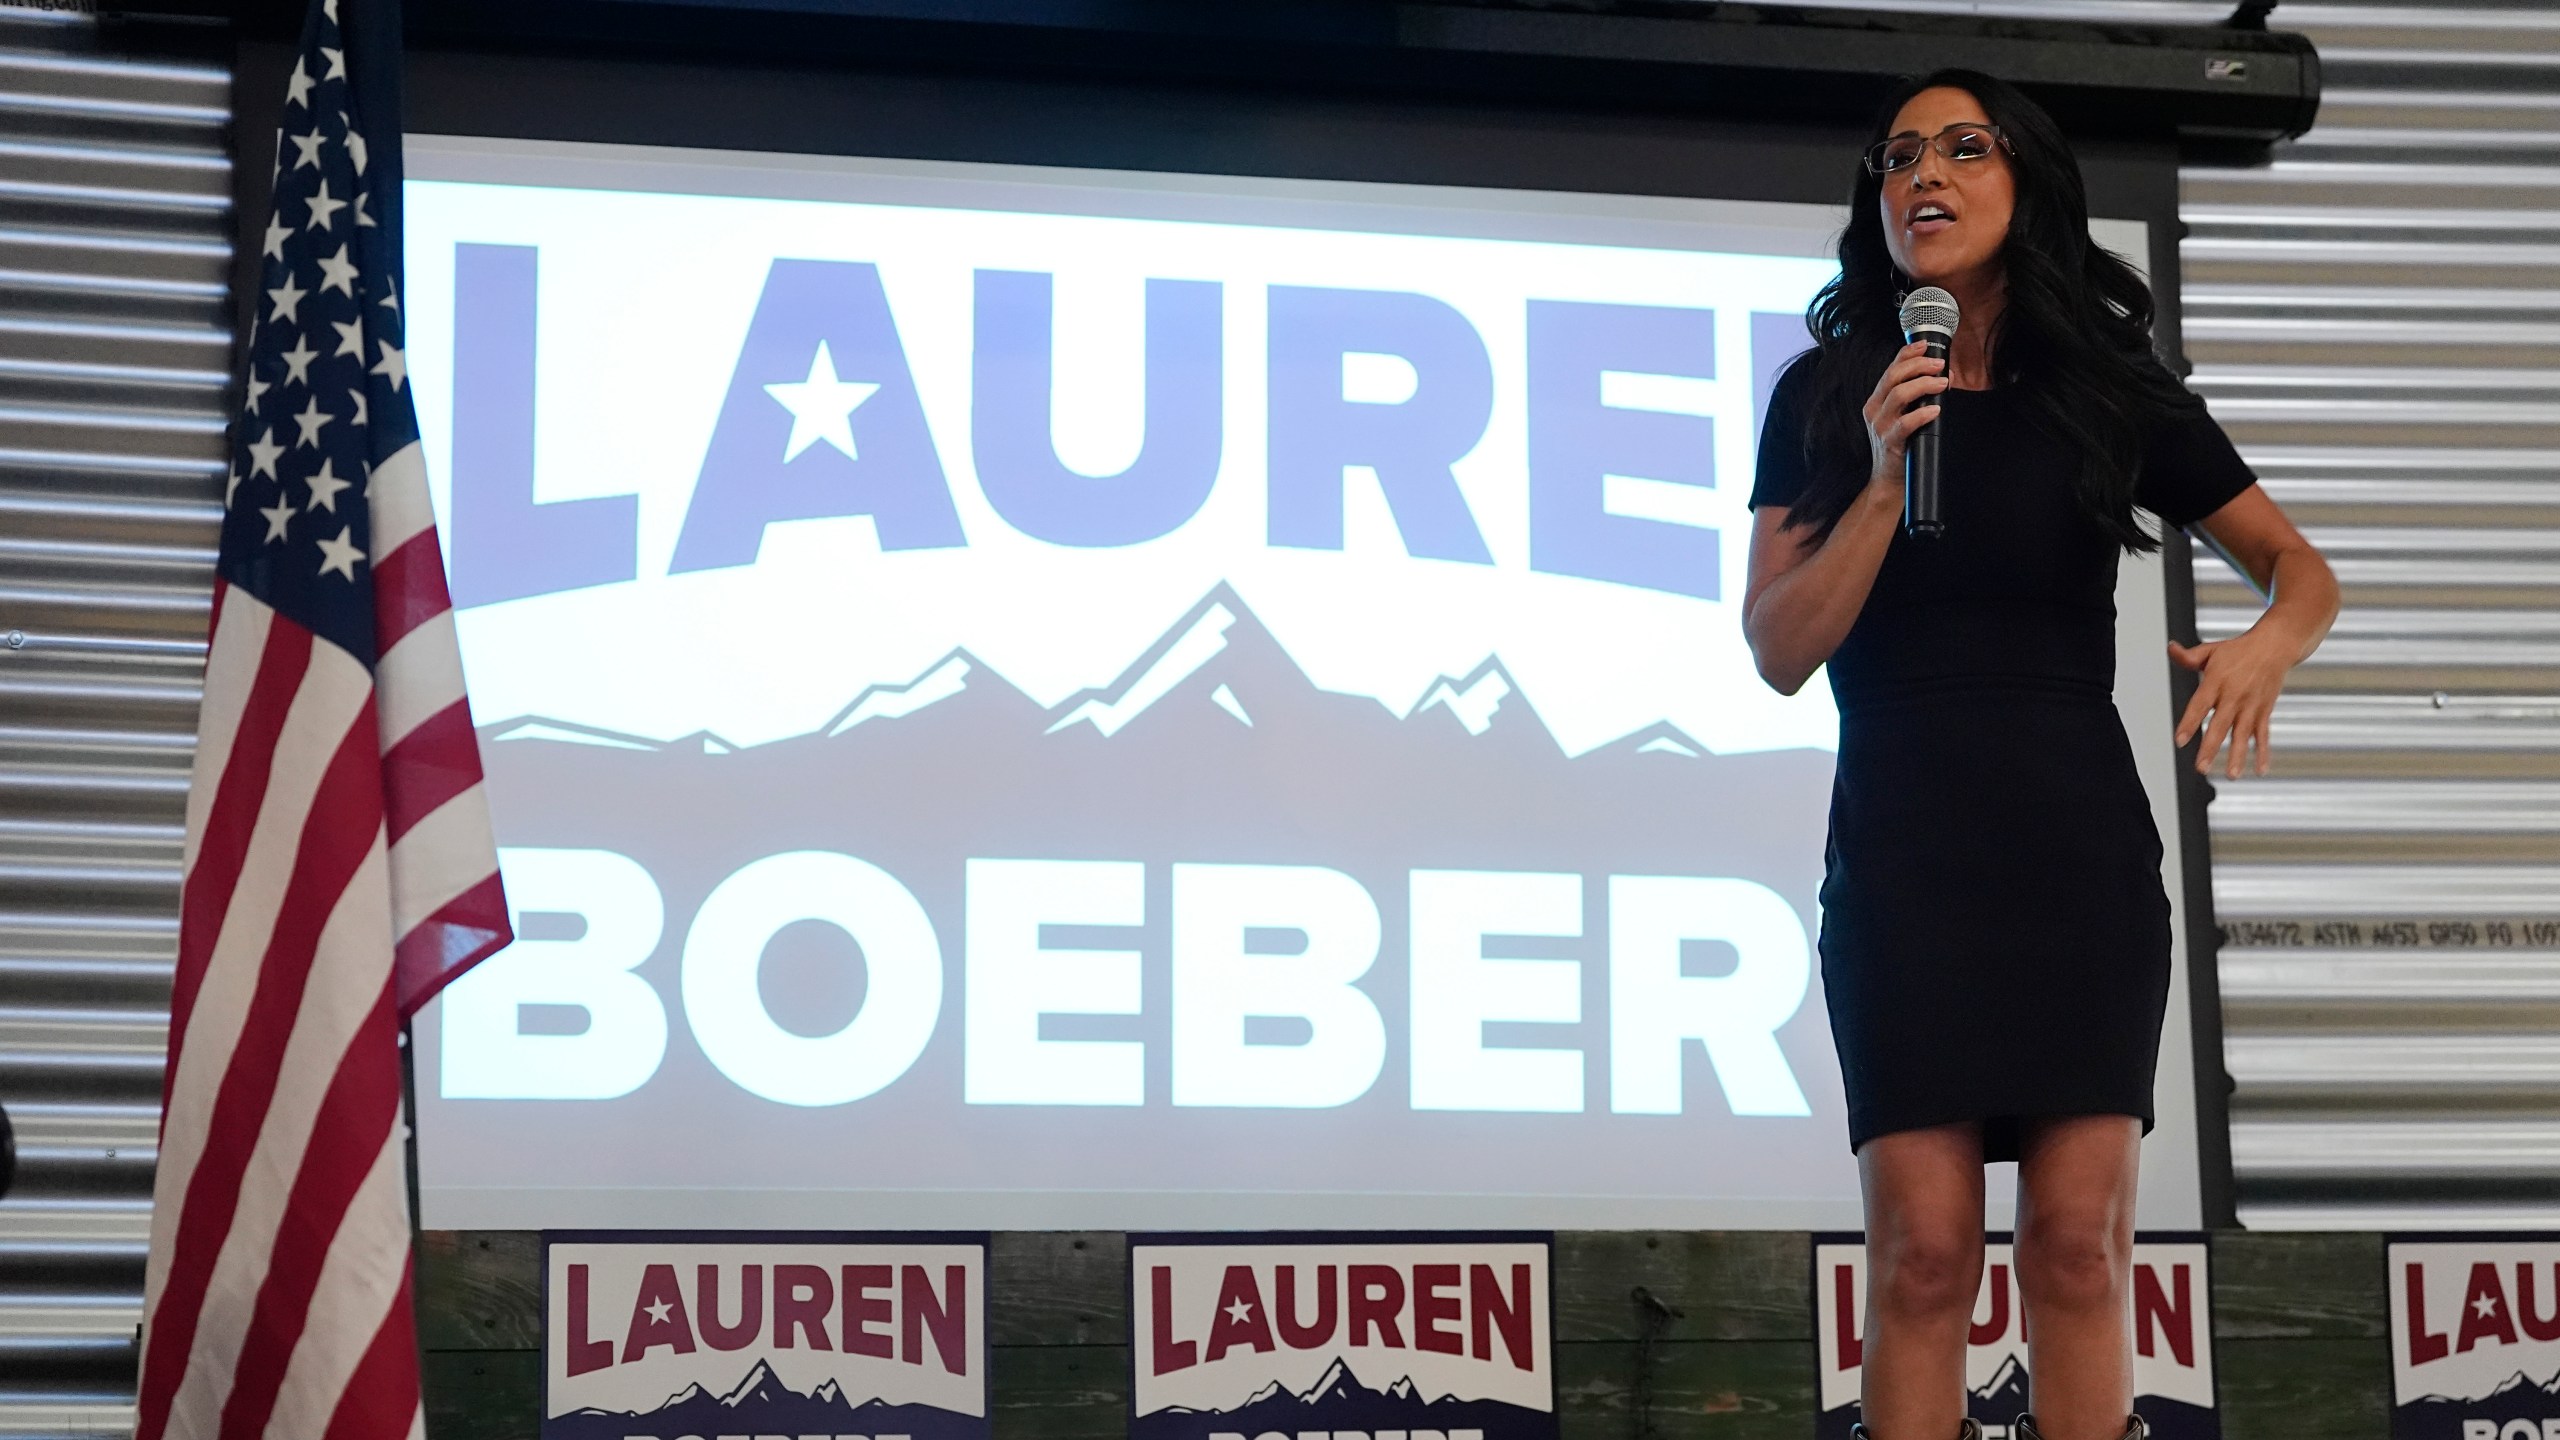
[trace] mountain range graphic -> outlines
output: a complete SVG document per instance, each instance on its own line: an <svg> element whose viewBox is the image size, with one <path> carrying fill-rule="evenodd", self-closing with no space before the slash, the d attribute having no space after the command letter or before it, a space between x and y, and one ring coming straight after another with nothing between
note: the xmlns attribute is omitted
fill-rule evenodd
<svg viewBox="0 0 2560 1440"><path fill-rule="evenodd" d="M2548 1380L2538 1380L2520 1370L2478 1396L2464 1397L2428 1394L2395 1407L2392 1433L2395 1440L2463 1440L2465 1421L2491 1421L2502 1430L2508 1422L2521 1420L2535 1423L2560 1418L2560 1368Z"/></svg>
<svg viewBox="0 0 2560 1440"><path fill-rule="evenodd" d="M2008 1437L2018 1416L2031 1412L2030 1373L2019 1355L2007 1355L1983 1385L1969 1388L1967 1413L1993 1437ZM2135 1404L2156 1440L2221 1440L2221 1427L2213 1410L2153 1395L2140 1395ZM1821 1413L1816 1422L1816 1440L1847 1440L1860 1413L1855 1401Z"/></svg>
<svg viewBox="0 0 2560 1440"><path fill-rule="evenodd" d="M1396 719L1444 737L1452 733L1555 746L1553 738L1496 656L1461 676L1444 676L1401 718L1375 700L1320 691L1230 587L1221 582L1114 680L1044 709L966 649L956 649L907 682L867 687L806 739L870 736L929 710L934 725L977 730L1008 723L1040 735L1117 737L1134 726L1150 739L1166 727L1216 717L1213 723L1245 730ZM483 728L484 738L499 742L542 740L619 750L727 754L741 748L708 731L665 742L569 721L526 715ZM1708 754L1707 746L1666 721L1645 727L1601 749L1696 759Z"/></svg>
<svg viewBox="0 0 2560 1440"><path fill-rule="evenodd" d="M634 1436L669 1437L742 1433L882 1437L912 1436L912 1440L984 1440L990 1433L990 1419L918 1404L892 1404L875 1398L852 1404L832 1377L807 1394L792 1388L776 1374L768 1361L758 1358L741 1382L717 1395L695 1382L646 1410L612 1411L589 1407L544 1419L541 1440L622 1440Z"/></svg>
<svg viewBox="0 0 2560 1440"><path fill-rule="evenodd" d="M1275 1380L1235 1407L1203 1410L1172 1406L1136 1418L1130 1425L1129 1440L1193 1440L1214 1432L1239 1432L1250 1437L1274 1431L1289 1435L1316 1430L1435 1430L1447 1435L1459 1430L1479 1430L1485 1440L1555 1434L1554 1413L1490 1400L1464 1400L1446 1395L1425 1401L1409 1378L1401 1376L1382 1389L1366 1386L1342 1359L1336 1358L1306 1391L1292 1391Z"/></svg>

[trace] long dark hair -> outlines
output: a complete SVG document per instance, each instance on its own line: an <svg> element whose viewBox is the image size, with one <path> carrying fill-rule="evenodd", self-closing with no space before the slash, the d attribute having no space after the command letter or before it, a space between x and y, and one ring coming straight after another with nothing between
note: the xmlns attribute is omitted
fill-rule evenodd
<svg viewBox="0 0 2560 1440"><path fill-rule="evenodd" d="M1988 348L1995 385L2015 389L2037 423L2081 457L2075 485L2084 508L2128 552L2157 548L2133 513L2143 434L2158 422L2202 406L2168 371L2151 349L2152 295L2138 271L2089 239L2086 189L2077 160L2048 112L2010 84L1976 71L1946 68L1909 82L1879 110L1867 143L1885 140L1902 105L1924 90L1943 86L1968 91L2009 141L2016 202L2002 254L2007 296ZM1898 300L1914 283L1899 272L1888 252L1879 201L1882 179L1861 167L1851 189L1848 223L1837 246L1841 272L1816 296L1806 319L1818 350L1795 363L1813 366L1806 416L1807 485L1787 521L1826 536L1868 479L1871 461L1861 408L1903 342Z"/></svg>

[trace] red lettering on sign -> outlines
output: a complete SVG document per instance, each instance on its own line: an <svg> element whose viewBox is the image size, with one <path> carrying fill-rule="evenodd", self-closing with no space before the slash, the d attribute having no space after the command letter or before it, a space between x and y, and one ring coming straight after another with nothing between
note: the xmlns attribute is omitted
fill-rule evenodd
<svg viewBox="0 0 2560 1440"><path fill-rule="evenodd" d="M1835 1345L1838 1368L1843 1371L1859 1368L1863 1363L1862 1340L1857 1328L1860 1317L1855 1302L1855 1276L1853 1266L1845 1264L1834 1264Z"/></svg>
<svg viewBox="0 0 2560 1440"><path fill-rule="evenodd" d="M1397 1320L1404 1306L1405 1285L1402 1275L1393 1265L1355 1264L1348 1268L1350 1291L1348 1307L1350 1347L1369 1345L1369 1335L1373 1326L1384 1346L1406 1348Z"/></svg>
<svg viewBox="0 0 2560 1440"><path fill-rule="evenodd" d="M773 1302L776 1349L792 1349L794 1330L802 1332L812 1350L829 1350L833 1348L825 1323L834 1303L833 1285L824 1267L804 1264L782 1264L774 1266Z"/></svg>
<svg viewBox="0 0 2560 1440"><path fill-rule="evenodd" d="M1460 1283L1460 1267L1456 1264L1416 1264L1413 1273L1415 1347L1422 1350L1453 1355L1463 1353L1465 1341L1456 1329L1441 1329L1441 1322L1456 1322L1463 1308L1457 1289Z"/></svg>
<svg viewBox="0 0 2560 1440"><path fill-rule="evenodd" d="M589 1338L589 1308L590 1268L582 1263L568 1266L568 1336L567 1375L575 1376L608 1367L613 1363L614 1348L611 1341Z"/></svg>
<svg viewBox="0 0 2560 1440"><path fill-rule="evenodd" d="M2404 1277L2410 1348L2410 1363L2414 1366L2445 1358L2450 1352L2449 1341L2443 1333L2428 1331L2425 1310L2425 1290L2423 1266L2416 1261L2404 1266Z"/></svg>
<svg viewBox="0 0 2560 1440"><path fill-rule="evenodd" d="M2190 1266L2182 1263L2171 1266L2174 1300L2164 1294L2156 1268L2150 1265L2137 1266L2134 1273L2135 1323L2138 1354L2147 1357L2155 1355L2155 1328L2165 1336L2170 1352L2179 1367L2194 1366L2194 1331Z"/></svg>
<svg viewBox="0 0 2560 1440"><path fill-rule="evenodd" d="M841 1268L842 1314L840 1325L844 1353L887 1358L894 1356L894 1339L886 1329L872 1330L873 1323L885 1324L893 1318L893 1304L885 1293L873 1299L873 1292L887 1292L892 1285L893 1271L889 1265L847 1265Z"/></svg>
<svg viewBox="0 0 2560 1440"><path fill-rule="evenodd" d="M1212 1319L1204 1361L1214 1364L1230 1349L1245 1345L1258 1352L1269 1352L1275 1348L1255 1272L1250 1265L1229 1265L1225 1270Z"/></svg>
<svg viewBox="0 0 2560 1440"><path fill-rule="evenodd" d="M1995 1264L1989 1267L1989 1295L1991 1311L1988 1319L1971 1325L1968 1342L1976 1347L1998 1342L2008 1331L2010 1306L2008 1266Z"/></svg>
<svg viewBox="0 0 2560 1440"><path fill-rule="evenodd" d="M2494 1338L2506 1344L2516 1343L2517 1337L2504 1292L2493 1264L2484 1261L2475 1263L2471 1268L2463 1304L2461 1324L2455 1345L2456 1353L2466 1352L2483 1339Z"/></svg>
<svg viewBox="0 0 2560 1440"><path fill-rule="evenodd" d="M1175 1341L1172 1330L1172 1270L1165 1265L1151 1268L1151 1289L1153 1324L1151 1337L1153 1373L1160 1376L1198 1364L1198 1344L1190 1340Z"/></svg>
<svg viewBox="0 0 2560 1440"><path fill-rule="evenodd" d="M673 1265L653 1264L646 1266L626 1332L622 1358L625 1363L639 1360L648 1348L667 1345L677 1354L693 1353L696 1346Z"/></svg>
<svg viewBox="0 0 2560 1440"><path fill-rule="evenodd" d="M1295 1266L1279 1265L1276 1271L1276 1320L1280 1339L1291 1348L1303 1350L1317 1348L1331 1340L1338 1318L1337 1288L1338 1270L1332 1264L1317 1267L1316 1317L1312 1325L1303 1325L1298 1320Z"/></svg>
<svg viewBox="0 0 2560 1440"><path fill-rule="evenodd" d="M2528 1339L2538 1342L2545 1342L2560 1338L2560 1260L2552 1264L2554 1298L2552 1314L2545 1316L2537 1313L2536 1276L2532 1262L2521 1261L2516 1264L2517 1286L2517 1316Z"/></svg>
<svg viewBox="0 0 2560 1440"><path fill-rule="evenodd" d="M902 1362L923 1365L922 1337L929 1332L943 1369L954 1377L967 1375L966 1330L966 1266L946 1265L943 1294L936 1296L925 1266L907 1265L901 1268L900 1286Z"/></svg>
<svg viewBox="0 0 2560 1440"><path fill-rule="evenodd" d="M719 1266L707 1263L697 1268L697 1285L701 1318L698 1324L702 1338L715 1350L727 1352L743 1349L756 1342L762 1331L764 1266L757 1264L742 1265L740 1318L734 1326L721 1323Z"/></svg>
<svg viewBox="0 0 2560 1440"><path fill-rule="evenodd" d="M1478 1360L1490 1359L1490 1333L1498 1332L1512 1367L1525 1372L1532 1369L1531 1265L1517 1262L1511 1266L1511 1290L1507 1298L1492 1266L1480 1263L1469 1266L1472 1354Z"/></svg>

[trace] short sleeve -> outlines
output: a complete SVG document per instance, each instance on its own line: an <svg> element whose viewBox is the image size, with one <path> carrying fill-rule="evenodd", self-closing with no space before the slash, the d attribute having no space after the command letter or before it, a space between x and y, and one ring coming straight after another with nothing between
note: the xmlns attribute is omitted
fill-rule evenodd
<svg viewBox="0 0 2560 1440"><path fill-rule="evenodd" d="M2160 516L2169 526L2179 529L2209 516L2256 483L2257 477L2204 407L2200 404L2154 431L2149 438L2137 490L2138 504Z"/></svg>
<svg viewBox="0 0 2560 1440"><path fill-rule="evenodd" d="M1791 507L1804 492L1807 484L1805 398L1814 368L1812 351L1786 368L1773 387L1760 432L1754 481L1749 501L1749 508Z"/></svg>

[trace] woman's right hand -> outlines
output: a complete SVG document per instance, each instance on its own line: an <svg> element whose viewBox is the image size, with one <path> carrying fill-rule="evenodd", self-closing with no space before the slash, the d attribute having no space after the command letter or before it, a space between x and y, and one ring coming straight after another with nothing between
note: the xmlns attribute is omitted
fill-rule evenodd
<svg viewBox="0 0 2560 1440"><path fill-rule="evenodd" d="M1862 410L1871 445L1872 464L1869 486L1899 491L1903 483L1905 450L1911 433L1939 418L1940 406L1933 398L1948 387L1945 361L1929 359L1923 342L1914 342L1904 347L1884 372Z"/></svg>

